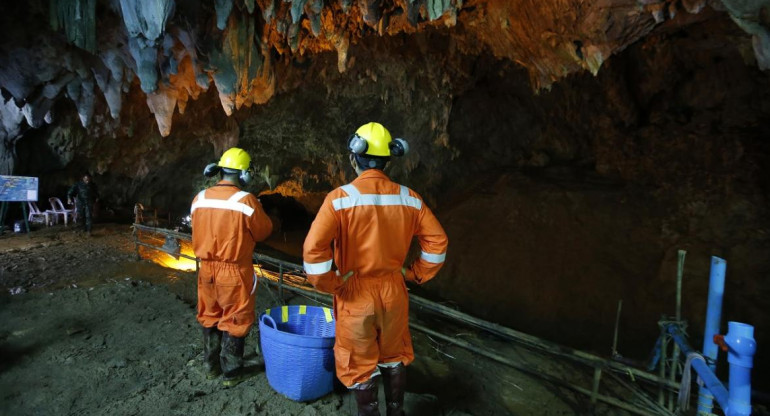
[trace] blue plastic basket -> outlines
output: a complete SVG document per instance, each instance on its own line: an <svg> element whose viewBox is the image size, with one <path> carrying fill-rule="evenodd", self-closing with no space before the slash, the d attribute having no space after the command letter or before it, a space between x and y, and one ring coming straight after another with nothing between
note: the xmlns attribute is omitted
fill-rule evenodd
<svg viewBox="0 0 770 416"><path fill-rule="evenodd" d="M301 305L293 305L267 309L260 317L259 323L261 350L264 357L268 382L274 390L295 401L310 401L332 392L335 371L333 350L335 331L335 321L329 308Z"/></svg>

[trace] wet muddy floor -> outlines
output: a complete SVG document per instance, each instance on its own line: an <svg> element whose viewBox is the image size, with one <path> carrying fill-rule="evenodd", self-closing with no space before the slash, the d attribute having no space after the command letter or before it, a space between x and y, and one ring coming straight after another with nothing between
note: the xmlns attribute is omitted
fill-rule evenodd
<svg viewBox="0 0 770 416"><path fill-rule="evenodd" d="M201 330L195 319L195 273L161 267L150 260L137 258L130 225L99 224L91 237L62 226L34 230L30 235L8 233L0 237L0 366L0 414L21 415L355 415L354 398L343 387L317 400L299 404L272 390L264 372L229 390L218 380L207 380L201 370ZM413 329L416 359L408 371L406 407L408 415L534 415L629 414L622 410L599 403L593 408L585 396L556 386ZM591 372L514 347L490 335L415 314L412 321L454 337L462 339L536 370L570 379L590 390ZM258 285L257 311L281 304L276 290L265 284ZM285 304L315 304L305 297L284 292ZM247 337L247 359L256 358L256 330Z"/></svg>

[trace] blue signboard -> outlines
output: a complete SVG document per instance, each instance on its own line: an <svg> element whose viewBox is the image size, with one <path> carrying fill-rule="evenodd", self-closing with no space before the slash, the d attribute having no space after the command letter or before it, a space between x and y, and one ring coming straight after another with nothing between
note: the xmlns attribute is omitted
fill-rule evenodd
<svg viewBox="0 0 770 416"><path fill-rule="evenodd" d="M6 176L0 175L0 201L38 201L38 177Z"/></svg>

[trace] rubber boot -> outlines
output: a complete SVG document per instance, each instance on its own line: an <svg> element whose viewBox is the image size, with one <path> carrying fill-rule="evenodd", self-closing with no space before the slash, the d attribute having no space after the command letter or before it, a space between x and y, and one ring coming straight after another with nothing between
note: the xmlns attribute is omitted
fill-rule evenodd
<svg viewBox="0 0 770 416"><path fill-rule="evenodd" d="M377 384L378 377L374 377L367 381L352 389L355 395L358 411L358 416L380 416L378 397L378 382Z"/></svg>
<svg viewBox="0 0 770 416"><path fill-rule="evenodd" d="M223 385L227 387L232 387L237 385L256 374L248 373L243 365L243 358L245 341L245 337L235 337L225 331L222 338L222 350L220 356L220 362L223 373Z"/></svg>
<svg viewBox="0 0 770 416"><path fill-rule="evenodd" d="M221 374L220 359L222 332L215 327L209 328L204 327L203 330L204 358L204 363L206 371L206 375L207 379L212 379L217 377Z"/></svg>
<svg viewBox="0 0 770 416"><path fill-rule="evenodd" d="M406 368L402 363L394 367L379 367L382 373L384 389L386 401L387 416L404 416L404 396L406 381Z"/></svg>

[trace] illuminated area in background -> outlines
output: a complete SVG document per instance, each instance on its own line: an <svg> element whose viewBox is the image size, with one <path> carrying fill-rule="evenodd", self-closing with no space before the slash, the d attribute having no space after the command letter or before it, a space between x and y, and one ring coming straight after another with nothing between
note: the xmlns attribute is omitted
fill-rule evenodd
<svg viewBox="0 0 770 416"><path fill-rule="evenodd" d="M145 247L140 247L140 253L143 258L149 259L155 263L164 267L182 271L196 271L196 264L195 260L187 258L181 256L177 259L165 252L159 250L155 250ZM195 257L192 247L191 242L182 240L183 241L179 241L181 247L180 254L188 256ZM157 245L156 239L152 238L147 238L143 235L142 241L151 244ZM163 242L161 239L161 246Z"/></svg>
<svg viewBox="0 0 770 416"><path fill-rule="evenodd" d="M188 272L193 272L197 269L195 260L180 256L178 260L168 253L162 251L140 246L139 251L142 258L148 259L161 266L171 269ZM307 281L305 276L301 272L293 271L286 271L283 275L283 284L308 291L317 292ZM277 283L280 279L279 273L265 268L258 265L254 265L254 269L258 278L264 278ZM155 234L145 233L140 233L140 241L160 248L164 242L164 236ZM183 240L178 240L181 247L180 254L194 257L191 241Z"/></svg>

